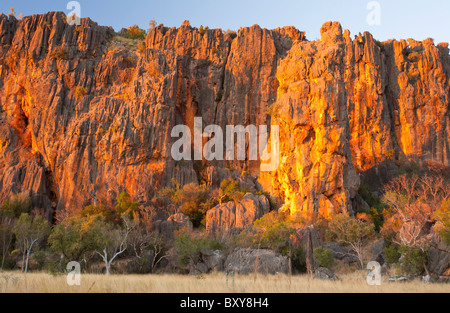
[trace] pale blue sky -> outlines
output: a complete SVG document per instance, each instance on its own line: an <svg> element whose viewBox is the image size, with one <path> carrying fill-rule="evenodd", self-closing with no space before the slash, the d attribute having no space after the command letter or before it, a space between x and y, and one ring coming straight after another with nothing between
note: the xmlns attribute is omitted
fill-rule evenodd
<svg viewBox="0 0 450 313"><path fill-rule="evenodd" d="M448 23L450 16L450 0L379 0L381 7L381 24L377 26L371 26L367 24L367 5L371 0L316 0L312 1L296 0L279 0L275 1L261 0L230 0L226 1L208 0L113 0L80 0L82 17L88 16L102 25L113 26L116 31L123 27L136 24L146 29L149 21L153 18L167 26L179 26L186 19L190 20L192 26L209 26L210 28L237 29L241 26L249 26L257 24L267 28L275 28L281 26L292 25L306 32L307 38L311 40L321 37L319 32L321 24L329 20L337 20L353 34L367 30L380 40L407 38L422 40L428 37L434 38L437 42L450 42L450 28ZM8 13L10 8L14 7L17 14L22 13L26 15L51 11L63 11L68 13L66 6L69 1L63 0L2 0L0 4L0 12Z"/></svg>

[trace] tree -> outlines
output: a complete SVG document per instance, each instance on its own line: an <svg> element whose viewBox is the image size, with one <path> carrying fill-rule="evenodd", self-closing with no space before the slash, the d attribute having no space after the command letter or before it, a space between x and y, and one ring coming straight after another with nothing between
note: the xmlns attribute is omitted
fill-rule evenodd
<svg viewBox="0 0 450 313"><path fill-rule="evenodd" d="M16 220L12 217L1 214L0 215L0 242L2 249L2 255L1 270L3 270L5 262L6 259L11 246L12 240L13 240L14 228Z"/></svg>
<svg viewBox="0 0 450 313"><path fill-rule="evenodd" d="M53 251L60 253L69 261L75 261L80 262L88 254L92 253L97 248L99 235L92 226L92 222L95 217L91 216L85 217L70 217L54 227L49 237L48 241L50 246Z"/></svg>
<svg viewBox="0 0 450 313"><path fill-rule="evenodd" d="M191 183L184 186L179 196L182 204L181 211L188 216L195 227L200 226L205 216L207 211L211 208L208 201L208 194L206 188L195 183Z"/></svg>
<svg viewBox="0 0 450 313"><path fill-rule="evenodd" d="M83 218L87 218L96 216L100 215L104 220L110 222L114 222L118 220L117 213L116 211L103 204L94 204L86 206L82 209L81 215ZM66 220L70 220L70 216L68 216Z"/></svg>
<svg viewBox="0 0 450 313"><path fill-rule="evenodd" d="M255 238L258 242L258 246L266 247L280 252L284 249L289 248L289 243L291 235L295 233L295 229L291 223L289 217L284 216L280 214L275 211L272 211L254 222L253 229L255 232Z"/></svg>
<svg viewBox="0 0 450 313"><path fill-rule="evenodd" d="M153 20L150 20L149 25L149 30L152 30L156 28L157 24L156 20L155 19L151 19Z"/></svg>
<svg viewBox="0 0 450 313"><path fill-rule="evenodd" d="M339 243L349 246L358 258L361 268L364 269L364 258L363 249L375 236L375 228L374 223L352 218L343 214L341 214L333 217L330 222L329 227L330 233L336 238Z"/></svg>
<svg viewBox="0 0 450 313"><path fill-rule="evenodd" d="M133 251L136 257L140 260L145 260L146 256L146 252L150 250L154 252L153 253L151 259L149 260L151 264L151 269L152 273L155 268L163 259L167 257L165 253L165 243L163 237L159 234L153 231L151 231L141 226L138 226L132 230L129 236L129 244Z"/></svg>
<svg viewBox="0 0 450 313"><path fill-rule="evenodd" d="M106 268L106 274L109 275L112 262L120 255L126 251L128 242L128 237L134 226L132 222L127 218L123 216L123 227L117 226L111 223L106 222L100 218L95 219L93 226L98 237L99 242L95 253L101 257L105 264Z"/></svg>
<svg viewBox="0 0 450 313"><path fill-rule="evenodd" d="M0 208L0 241L2 253L2 258L1 269L4 269L4 264L11 246L12 242L14 233L14 229L17 219L23 213L29 213L32 208L32 201L28 193L23 192L25 193L13 194L11 198L5 201Z"/></svg>
<svg viewBox="0 0 450 313"><path fill-rule="evenodd" d="M150 261L151 263L151 271L166 257L165 250L166 252L164 240L161 235L153 230L153 219L156 213L150 208L142 208L134 216L134 220L136 225L130 233L129 238L129 244L137 258L144 261L147 250L153 250L153 255Z"/></svg>
<svg viewBox="0 0 450 313"><path fill-rule="evenodd" d="M50 225L43 217L39 215L33 217L26 213L22 213L14 228L14 233L16 237L22 253L22 271L26 273L28 269L28 262L32 251L38 241L42 239L47 236L50 230Z"/></svg>
<svg viewBox="0 0 450 313"><path fill-rule="evenodd" d="M117 198L116 197L117 203L116 207L117 214L120 218L121 217L126 215L129 219L133 218L133 214L137 211L139 204L131 201L131 196L126 192L121 192Z"/></svg>
<svg viewBox="0 0 450 313"><path fill-rule="evenodd" d="M424 251L426 250L427 242L424 234L429 225L434 224L436 216L435 213L450 197L450 185L441 175L429 175L427 174L422 177L415 175L411 176L403 175L393 179L390 183L385 186L385 194L382 200L385 204L389 206L389 210L386 212L388 216L386 224L382 229L383 234L392 233L394 242L409 247L417 247Z"/></svg>

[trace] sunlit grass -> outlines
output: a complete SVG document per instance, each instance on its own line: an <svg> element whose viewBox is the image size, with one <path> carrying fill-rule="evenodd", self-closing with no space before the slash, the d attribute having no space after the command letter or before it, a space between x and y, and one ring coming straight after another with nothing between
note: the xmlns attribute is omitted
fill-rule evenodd
<svg viewBox="0 0 450 313"><path fill-rule="evenodd" d="M6 287L2 276L9 273L0 273L0 282L3 292L14 293L134 293L234 293L332 293L340 292L347 293L353 292L374 293L438 293L450 293L450 284L424 284L419 281L406 283L384 283L380 286L371 286L367 284L361 273L354 273L345 275L338 282L312 280L308 275L294 276L290 277L286 275L267 276L257 275L229 277L222 273L200 276L171 275L167 274L159 275L110 275L82 274L80 286L69 286L64 275L53 276L46 273L33 273L23 274L19 272L13 272L14 277L20 278L15 285L11 280Z"/></svg>

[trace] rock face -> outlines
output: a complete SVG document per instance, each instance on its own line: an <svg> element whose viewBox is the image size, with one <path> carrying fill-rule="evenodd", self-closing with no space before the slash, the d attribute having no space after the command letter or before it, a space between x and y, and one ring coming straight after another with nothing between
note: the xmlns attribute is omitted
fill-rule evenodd
<svg viewBox="0 0 450 313"><path fill-rule="evenodd" d="M272 111L272 122L280 125L280 137L281 165L277 171L266 176L266 186L271 187L284 199L291 212L314 213L327 217L332 213L344 211L353 214L352 201L360 184L357 172L364 173L376 168L382 164L400 164L408 159L422 160L427 159L449 165L449 86L450 60L446 43L435 46L430 39L420 43L412 40L377 43L368 32L351 41L349 31L343 32L339 23L329 22L322 27L320 41L296 43L280 63L276 74L280 84L277 101Z"/></svg>
<svg viewBox="0 0 450 313"><path fill-rule="evenodd" d="M193 229L193 225L188 216L182 213L178 213L173 215L172 215L165 221L158 220L154 223L155 231L162 235L165 240L174 240L174 232L182 229L191 230Z"/></svg>
<svg viewBox="0 0 450 313"><path fill-rule="evenodd" d="M319 233L314 225L301 229L297 229L295 233L291 236L290 241L291 246L295 248L301 248L305 254L306 261L306 265L308 272L312 273L315 269L319 267L313 256L314 250L322 245L322 241Z"/></svg>
<svg viewBox="0 0 450 313"><path fill-rule="evenodd" d="M269 274L273 275L279 273L289 273L289 262L288 258L282 256L278 253L271 250L259 249L261 250L253 249L237 249L227 257L225 264L225 272L228 274L232 272L239 274L244 274L244 275L257 272L263 274Z"/></svg>
<svg viewBox="0 0 450 313"><path fill-rule="evenodd" d="M314 273L314 279L323 280L328 280L332 281L339 280L339 278L330 270L326 268L323 267L317 268Z"/></svg>
<svg viewBox="0 0 450 313"><path fill-rule="evenodd" d="M270 204L268 200L264 195L256 196L249 193L237 202L230 202L216 206L216 207L208 211L206 217L206 231L212 236L220 238L238 233L244 229L251 227L255 221L270 212Z"/></svg>
<svg viewBox="0 0 450 313"><path fill-rule="evenodd" d="M450 246L440 243L434 245L430 247L428 255L428 262L427 266L430 273L448 281L450 280Z"/></svg>
<svg viewBox="0 0 450 313"><path fill-rule="evenodd" d="M81 210L84 205L98 202L112 205L117 195L126 190L140 204L150 203L158 190L169 185L173 177L182 185L200 181L200 168L222 169L226 166L257 176L264 187L285 202L285 207L293 213L329 215L334 212L354 212L353 205L360 179L358 173L381 175L380 166L400 164L409 160L432 160L449 166L449 92L450 62L448 44L435 45L430 39L419 43L411 39L378 43L368 32L353 39L337 22L328 22L321 28L322 39L308 42L303 33L292 27L269 30L254 26L239 29L235 38L218 29L199 30L186 24L178 28L157 27L148 33L144 49L129 49L115 38L112 28L100 26L86 17L80 26L70 26L60 11L20 19L0 15L0 202L19 192L30 192L36 207L45 209L50 219L54 212ZM279 125L281 162L277 172L259 173L260 161L199 161L201 166L195 166L193 161L177 162L171 157L171 145L178 139L170 137L174 125L183 124L193 129L194 117L203 117L203 126L215 124L225 129L225 125ZM257 215L231 218L239 226ZM260 189L257 181L241 183Z"/></svg>
<svg viewBox="0 0 450 313"><path fill-rule="evenodd" d="M333 251L333 256L335 259L344 261L347 264L355 264L359 261L357 257L350 247L341 246L335 242L326 242L325 244L324 242L324 247L329 249Z"/></svg>
<svg viewBox="0 0 450 313"><path fill-rule="evenodd" d="M220 250L216 250L202 249L201 252L201 257L203 262L207 267L209 271L222 271L224 267L224 263L225 259L223 254Z"/></svg>

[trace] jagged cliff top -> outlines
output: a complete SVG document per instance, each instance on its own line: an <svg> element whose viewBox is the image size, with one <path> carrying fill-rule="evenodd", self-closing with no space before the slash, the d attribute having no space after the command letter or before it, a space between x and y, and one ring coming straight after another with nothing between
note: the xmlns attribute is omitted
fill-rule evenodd
<svg viewBox="0 0 450 313"><path fill-rule="evenodd" d="M21 23L28 24L28 21L33 21L38 23L43 22L45 23L58 21L67 19L65 13L60 11L54 11L44 14L37 14L29 16L26 16L19 20L14 16L8 16L0 12L0 20L3 22L9 21L11 23ZM320 31L322 40L326 38L331 39L335 39L342 35L345 37L350 37L351 33L347 28L343 31L340 23L335 21L328 21L323 24ZM299 30L293 26L283 26L271 30L283 34L287 34L294 40L303 40L307 41L305 32ZM180 27L168 27L161 24L155 27L164 34L168 31L176 31L181 28L185 28L193 30L200 31L200 29L196 27L191 27L189 21L185 21ZM405 40L413 47L422 44L434 44L434 40L432 38L428 38L422 41L418 41L411 38ZM113 27L100 26L88 17L80 19L82 20L82 26L94 27L98 26L103 28L105 27L112 31L113 31ZM238 33L250 29L263 29L258 25L256 24L249 27L240 27L236 33ZM210 29L206 27L205 32L209 31L214 33L218 32L226 32L220 28ZM364 37L370 32L365 31L365 32L355 35L355 38ZM380 43L388 43L394 41L401 41L405 39L390 39ZM446 42L442 42L437 45L447 48L449 44ZM7 36L4 33L2 37Z"/></svg>

